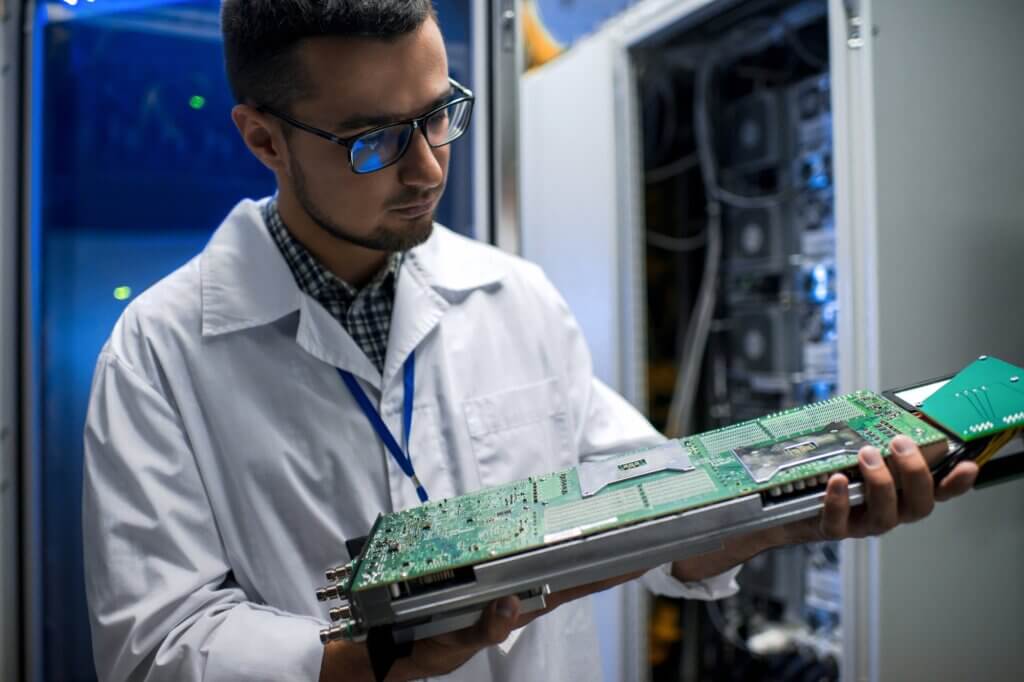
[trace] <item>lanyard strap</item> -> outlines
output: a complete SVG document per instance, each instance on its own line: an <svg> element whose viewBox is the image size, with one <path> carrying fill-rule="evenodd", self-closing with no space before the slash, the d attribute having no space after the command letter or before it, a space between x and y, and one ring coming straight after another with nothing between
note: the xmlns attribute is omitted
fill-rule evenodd
<svg viewBox="0 0 1024 682"><path fill-rule="evenodd" d="M402 420L403 430L403 447L400 446L383 420L379 412L374 406L354 376L349 372L339 368L338 371L348 389L385 445L405 475L411 479L421 502L427 502L429 498L425 489L417 478L409 452L409 439L411 434L415 385L415 353L412 352L404 365L403 378L404 391Z"/></svg>

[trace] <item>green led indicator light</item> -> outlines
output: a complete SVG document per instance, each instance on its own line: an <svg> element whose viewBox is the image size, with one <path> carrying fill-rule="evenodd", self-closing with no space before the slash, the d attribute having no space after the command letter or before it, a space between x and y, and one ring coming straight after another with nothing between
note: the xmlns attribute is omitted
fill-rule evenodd
<svg viewBox="0 0 1024 682"><path fill-rule="evenodd" d="M115 289L113 294L115 299L119 301L123 301L127 300L131 297L132 291L131 287L125 286L120 286Z"/></svg>
<svg viewBox="0 0 1024 682"><path fill-rule="evenodd" d="M206 101L203 96L195 95L190 98L189 103L190 107L195 110L200 110L205 107Z"/></svg>

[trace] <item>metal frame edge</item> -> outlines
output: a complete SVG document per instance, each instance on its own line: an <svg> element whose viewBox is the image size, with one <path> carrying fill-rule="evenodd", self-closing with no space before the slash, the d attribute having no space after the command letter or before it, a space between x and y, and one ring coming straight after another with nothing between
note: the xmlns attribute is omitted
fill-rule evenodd
<svg viewBox="0 0 1024 682"><path fill-rule="evenodd" d="M18 398L19 392L18 333L0 335L0 679L16 680L21 678L20 652L22 647L20 593L20 538L19 419ZM22 38L22 3L11 0L1 0L0 5L0 321L5 329L19 330L20 209L19 186L21 150L21 80L23 71Z"/></svg>

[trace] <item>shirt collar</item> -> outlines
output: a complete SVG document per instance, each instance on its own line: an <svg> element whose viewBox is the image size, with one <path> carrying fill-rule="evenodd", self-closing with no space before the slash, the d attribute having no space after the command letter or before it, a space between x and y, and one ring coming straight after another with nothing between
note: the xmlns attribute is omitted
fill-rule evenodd
<svg viewBox="0 0 1024 682"><path fill-rule="evenodd" d="M389 297L393 296L394 285L397 280L403 257L402 253L392 253L385 267L380 270L369 283L360 289L339 278L325 266L300 242L289 232L278 210L277 199L273 197L263 204L261 213L270 234L292 272L298 286L306 294L326 305L331 302L338 303L347 309L360 294L370 293L383 287L390 287Z"/></svg>
<svg viewBox="0 0 1024 682"><path fill-rule="evenodd" d="M231 211L200 256L201 296L203 311L202 334L212 336L268 324L299 310L303 295L285 260L270 234L262 216L263 201L244 200ZM489 249L481 250L480 244L454 233L436 224L432 236L424 243L406 253L399 276L403 279L414 274L405 272L407 265L413 267L419 280L453 303L475 289L497 285L506 274L508 257Z"/></svg>

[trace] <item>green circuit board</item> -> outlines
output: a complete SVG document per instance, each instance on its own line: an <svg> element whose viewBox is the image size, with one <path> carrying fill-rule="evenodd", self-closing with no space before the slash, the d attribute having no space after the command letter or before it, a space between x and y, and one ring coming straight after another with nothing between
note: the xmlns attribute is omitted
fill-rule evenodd
<svg viewBox="0 0 1024 682"><path fill-rule="evenodd" d="M604 460L602 470L612 470L618 478L585 496L579 467L543 475L381 516L368 537L349 587L352 593L388 585L394 594L448 581L462 568L521 552L756 493L780 497L811 487L824 486L831 473L855 468L860 447L871 443L888 455L887 445L895 434L906 434L922 446L946 440L944 433L874 393L862 391L689 437L650 449L621 454ZM642 471L668 448L676 461L686 461L687 470L663 470L628 479L632 471Z"/></svg>
<svg viewBox="0 0 1024 682"><path fill-rule="evenodd" d="M992 356L981 356L928 398L921 406L922 412L967 442L995 434L1008 428L1024 426L1024 370Z"/></svg>

